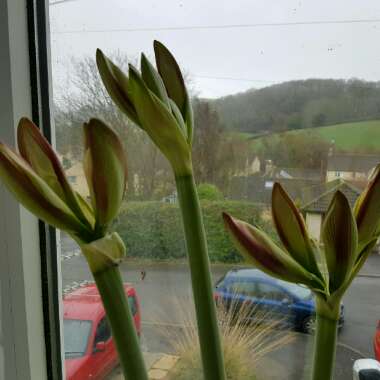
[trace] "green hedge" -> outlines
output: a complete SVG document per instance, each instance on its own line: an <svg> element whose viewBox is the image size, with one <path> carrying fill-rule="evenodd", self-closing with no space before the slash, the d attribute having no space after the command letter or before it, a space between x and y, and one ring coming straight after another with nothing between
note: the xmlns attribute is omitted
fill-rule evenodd
<svg viewBox="0 0 380 380"><path fill-rule="evenodd" d="M115 225L116 230L120 234L127 246L127 256L132 257L159 259L181 258L186 257L181 217L178 205L159 202L127 202ZM241 262L241 257L233 246L225 232L221 215L223 210L238 218L260 226L273 236L273 230L269 223L261 219L261 208L254 204L246 202L228 201L202 201L202 207L211 261L230 262Z"/></svg>

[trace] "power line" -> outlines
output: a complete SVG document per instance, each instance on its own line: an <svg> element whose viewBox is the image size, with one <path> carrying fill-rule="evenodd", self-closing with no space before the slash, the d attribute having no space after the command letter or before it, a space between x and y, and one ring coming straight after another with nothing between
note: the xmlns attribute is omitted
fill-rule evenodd
<svg viewBox="0 0 380 380"><path fill-rule="evenodd" d="M77 0L57 0L55 1L49 2L49 6L56 5L64 3L76 1Z"/></svg>
<svg viewBox="0 0 380 380"><path fill-rule="evenodd" d="M145 32L156 31L201 30L212 30L227 29L248 28L275 27L300 26L321 25L357 24L376 23L380 23L380 19L365 19L331 20L322 20L290 22L261 23L243 24L217 25L204 25L182 26L154 27L128 28L101 29L81 30L67 30L52 32L54 34L69 34L92 33L101 33L110 32L114 33L125 32ZM56 2L62 1L66 1L64 0L59 0Z"/></svg>
<svg viewBox="0 0 380 380"><path fill-rule="evenodd" d="M276 81L270 80L255 79L247 78L227 77L214 76L198 75L191 75L196 78L206 79L219 80L238 81L251 82L270 83L276 83Z"/></svg>

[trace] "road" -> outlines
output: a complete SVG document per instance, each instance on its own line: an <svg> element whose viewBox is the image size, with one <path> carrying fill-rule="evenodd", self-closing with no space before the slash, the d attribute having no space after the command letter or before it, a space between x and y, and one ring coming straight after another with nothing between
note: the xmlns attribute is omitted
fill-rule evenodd
<svg viewBox="0 0 380 380"><path fill-rule="evenodd" d="M122 264L121 270L124 280L133 283L140 297L142 309L143 331L143 349L152 352L171 352L173 349L170 344L169 336L182 328L184 319L188 320L188 316L191 310L191 295L190 276L185 264L153 264L144 266L135 262ZM380 256L373 255L361 273L370 275L356 278L344 298L346 321L345 325L339 336L339 345L337 355L337 369L336 380L343 380L351 378L352 361L362 356L373 357L372 340L377 321L380 317L380 278L372 276L380 271ZM300 380L311 351L311 337L303 334L297 334L293 343L270 355L287 373L284 379ZM91 276L88 270L85 260L80 256L74 256L62 262L63 283L64 287L70 284L74 281L91 280ZM211 268L214 282L226 272L225 266L216 265ZM147 274L145 280L141 281L141 270L145 270Z"/></svg>

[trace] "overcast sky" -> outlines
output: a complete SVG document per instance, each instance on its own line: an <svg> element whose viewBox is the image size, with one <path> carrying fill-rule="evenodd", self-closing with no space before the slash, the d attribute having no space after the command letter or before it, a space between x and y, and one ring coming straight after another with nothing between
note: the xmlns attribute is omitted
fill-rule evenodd
<svg viewBox="0 0 380 380"><path fill-rule="evenodd" d="M178 0L76 0L50 6L53 77L60 87L65 87L69 73L68 64L71 56L78 57L95 54L95 49L100 46L107 54L117 50L135 58L142 50L152 57L152 40L157 39L166 44L176 57L182 68L190 74L197 92L204 97L218 97L293 79L318 78L356 78L380 81L380 0L314 0L304 1L282 0L228 0ZM320 21L344 21L348 20L362 22L321 24L317 23L306 25L301 23ZM227 27L232 25L245 25L245 27Z"/></svg>

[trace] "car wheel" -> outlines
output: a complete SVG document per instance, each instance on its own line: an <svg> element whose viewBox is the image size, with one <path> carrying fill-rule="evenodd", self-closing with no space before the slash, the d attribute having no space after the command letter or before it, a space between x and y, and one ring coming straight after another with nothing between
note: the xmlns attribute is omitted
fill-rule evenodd
<svg viewBox="0 0 380 380"><path fill-rule="evenodd" d="M314 316L309 316L304 319L302 323L302 331L305 333L309 334L314 333L316 326L316 317Z"/></svg>

